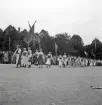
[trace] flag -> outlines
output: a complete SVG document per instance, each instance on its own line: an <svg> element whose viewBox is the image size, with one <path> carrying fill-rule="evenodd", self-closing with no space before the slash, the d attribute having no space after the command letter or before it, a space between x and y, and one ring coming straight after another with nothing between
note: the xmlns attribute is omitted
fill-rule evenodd
<svg viewBox="0 0 102 105"><path fill-rule="evenodd" d="M88 54L85 50L84 53L87 57L88 55Z"/></svg>
<svg viewBox="0 0 102 105"><path fill-rule="evenodd" d="M24 38L24 42L25 42L29 45L31 42L35 40L34 31L34 24L32 27L30 26L31 27L29 32L28 33Z"/></svg>
<svg viewBox="0 0 102 105"><path fill-rule="evenodd" d="M24 42L25 42L29 45L33 40L35 43L36 38L34 34L34 26L36 22L35 20L35 22L32 26L31 28L31 26L29 22L28 22L30 29L30 30L26 36L25 35Z"/></svg>
<svg viewBox="0 0 102 105"><path fill-rule="evenodd" d="M55 51L57 55L58 46L55 41Z"/></svg>
<svg viewBox="0 0 102 105"><path fill-rule="evenodd" d="M95 58L95 53L93 52L93 48L91 53L93 57L94 56Z"/></svg>
<svg viewBox="0 0 102 105"><path fill-rule="evenodd" d="M30 44L33 38L33 33L29 32L24 38L24 42L27 42L25 43Z"/></svg>

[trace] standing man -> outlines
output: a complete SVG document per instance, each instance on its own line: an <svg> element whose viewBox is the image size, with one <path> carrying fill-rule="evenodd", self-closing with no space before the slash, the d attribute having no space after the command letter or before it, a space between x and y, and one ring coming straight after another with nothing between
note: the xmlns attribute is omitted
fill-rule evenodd
<svg viewBox="0 0 102 105"><path fill-rule="evenodd" d="M31 68L32 60L32 52L30 47L28 47L28 67Z"/></svg>
<svg viewBox="0 0 102 105"><path fill-rule="evenodd" d="M19 45L18 45L16 50L14 54L15 56L16 54L16 67L17 69L19 64L21 66L20 60L21 50Z"/></svg>

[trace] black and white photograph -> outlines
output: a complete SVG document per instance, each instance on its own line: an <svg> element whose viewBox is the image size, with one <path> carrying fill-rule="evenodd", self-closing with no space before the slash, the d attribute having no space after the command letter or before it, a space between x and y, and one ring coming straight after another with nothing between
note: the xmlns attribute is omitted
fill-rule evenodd
<svg viewBox="0 0 102 105"><path fill-rule="evenodd" d="M102 10L102 0L0 0L0 105L102 105Z"/></svg>

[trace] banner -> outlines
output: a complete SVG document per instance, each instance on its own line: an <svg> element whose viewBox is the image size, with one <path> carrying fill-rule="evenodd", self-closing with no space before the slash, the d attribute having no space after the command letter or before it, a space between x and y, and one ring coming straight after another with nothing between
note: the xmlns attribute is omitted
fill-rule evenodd
<svg viewBox="0 0 102 105"><path fill-rule="evenodd" d="M57 56L58 45L57 45L55 41L55 50Z"/></svg>
<svg viewBox="0 0 102 105"><path fill-rule="evenodd" d="M87 57L88 55L88 54L85 50L84 53Z"/></svg>

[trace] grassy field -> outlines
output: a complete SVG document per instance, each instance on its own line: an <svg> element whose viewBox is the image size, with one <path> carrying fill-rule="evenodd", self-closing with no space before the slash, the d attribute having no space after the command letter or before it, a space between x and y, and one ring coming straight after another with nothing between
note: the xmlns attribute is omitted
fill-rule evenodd
<svg viewBox="0 0 102 105"><path fill-rule="evenodd" d="M59 68L54 66L50 68L44 68L40 69L35 66L32 66L32 68L15 68L15 65L0 65L0 105L50 105L51 103L55 103L55 105L102 105L102 90L100 89L93 89L93 91L90 87L91 85L96 86L102 86L102 67L96 67L76 68Z"/></svg>

